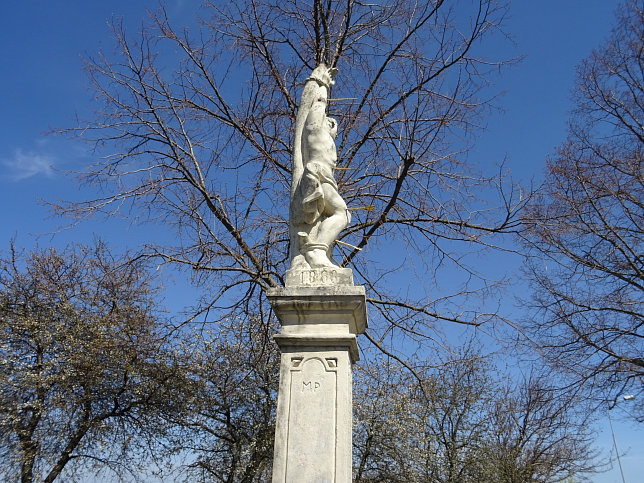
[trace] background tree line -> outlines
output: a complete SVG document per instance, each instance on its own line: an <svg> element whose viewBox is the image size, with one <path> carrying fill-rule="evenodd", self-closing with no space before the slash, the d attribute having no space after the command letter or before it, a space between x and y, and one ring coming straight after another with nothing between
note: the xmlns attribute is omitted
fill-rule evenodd
<svg viewBox="0 0 644 483"><path fill-rule="evenodd" d="M92 248L75 247L61 253L51 249L29 254L12 253L1 262L2 368L0 399L2 438L2 474L7 480L42 481L66 480L96 472L98 478L145 479L152 475L179 481L266 481L270 480L280 354L264 333L266 325L252 315L244 320L226 320L216 327L169 337L164 315L156 306L154 284L143 263L113 258L101 243ZM516 384L493 368L489 360L471 346L454 349L446 360L406 362L415 372L394 360L377 354L356 368L354 407L354 465L356 482L552 481L592 470L598 464L590 447L590 433L580 405L570 405L544 378L534 375Z"/></svg>
<svg viewBox="0 0 644 483"><path fill-rule="evenodd" d="M503 171L485 175L466 163L470 135L489 105L488 81L503 61L483 57L485 41L499 31L506 8L494 0L460 2L398 0L381 5L350 2L247 1L207 4L199 33L174 28L162 9L153 14L137 37L113 23L118 52L87 59L86 68L98 98L96 115L69 132L90 140L104 157L78 176L104 191L96 199L55 206L59 213L83 217L134 213L138 220L162 223L175 229L174 243L149 243L136 254L115 258L101 244L60 252L10 253L1 260L2 470L8 478L49 481L90 467L130 478L154 469L185 480L264 481L270 472L278 354L270 338L277 324L261 291L281 283L289 253L287 227L290 146L298 88L317 62L340 68L331 111L339 122L337 186L349 206L357 209L336 250L336 262L353 269L358 283L367 286L370 322L366 362L359 368L356 386L355 481L554 481L596 468L585 424L570 400L577 394L596 404L610 403L626 391L642 396L642 136L644 15L641 1L630 0L621 7L612 37L580 66L569 136L550 161L543 186L526 196ZM495 328L506 321L521 331L511 334L529 350L536 349L559 378L547 381L535 371L516 383L498 375L489 359L475 351L445 348L440 342L442 324ZM518 237L534 289L528 321L508 320L496 307L504 281L477 270L477 257L508 249L508 237ZM204 296L188 318L178 321L160 311L149 263L165 263L189 270Z"/></svg>

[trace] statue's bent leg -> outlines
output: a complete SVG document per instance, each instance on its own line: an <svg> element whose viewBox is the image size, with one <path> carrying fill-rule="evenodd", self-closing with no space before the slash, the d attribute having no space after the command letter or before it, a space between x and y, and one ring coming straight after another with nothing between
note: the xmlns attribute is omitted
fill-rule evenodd
<svg viewBox="0 0 644 483"><path fill-rule="evenodd" d="M325 182L322 186L324 193L325 206L323 214L324 218L319 227L318 231L317 242L332 247L339 234L350 223L350 216L346 204L337 191L335 187Z"/></svg>
<svg viewBox="0 0 644 483"><path fill-rule="evenodd" d="M350 220L350 216L345 203L338 193L336 188L332 185L328 183L323 183L321 187L323 191L324 206L320 216L321 220L319 224L315 238L312 239L304 233L298 233L300 240L300 248L305 257L307 262L311 267L318 268L329 266L334 266L330 259L332 248L335 241L340 232L347 226Z"/></svg>

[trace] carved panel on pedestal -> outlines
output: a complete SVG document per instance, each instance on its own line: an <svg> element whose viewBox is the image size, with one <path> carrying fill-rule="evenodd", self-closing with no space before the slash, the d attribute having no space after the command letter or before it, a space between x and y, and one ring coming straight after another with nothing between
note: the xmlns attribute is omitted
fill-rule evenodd
<svg viewBox="0 0 644 483"><path fill-rule="evenodd" d="M315 356L311 357L291 356L289 415L289 427L287 439L288 453L286 468L286 481L290 481L289 473L301 475L305 465L305 472L311 476L310 481L330 483L335 481L335 467L337 439L336 431L337 403L337 374L338 360L334 358Z"/></svg>

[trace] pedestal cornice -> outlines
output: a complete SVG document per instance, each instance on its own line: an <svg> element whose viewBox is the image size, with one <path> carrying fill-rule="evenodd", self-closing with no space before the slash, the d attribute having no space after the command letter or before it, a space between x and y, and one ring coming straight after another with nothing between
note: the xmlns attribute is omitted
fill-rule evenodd
<svg viewBox="0 0 644 483"><path fill-rule="evenodd" d="M310 286L306 287L290 287L267 290L267 296L275 312L283 327L283 333L288 333L295 327L299 327L298 332L318 333L323 329L314 326L325 325L324 333L335 332L339 334L351 334L358 335L363 333L367 326L366 299L364 287L360 286Z"/></svg>

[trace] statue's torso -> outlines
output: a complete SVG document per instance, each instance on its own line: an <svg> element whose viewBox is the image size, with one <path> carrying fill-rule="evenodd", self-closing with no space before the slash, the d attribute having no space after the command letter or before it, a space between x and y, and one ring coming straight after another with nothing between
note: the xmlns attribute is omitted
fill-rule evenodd
<svg viewBox="0 0 644 483"><path fill-rule="evenodd" d="M304 164L315 162L329 165L331 167L335 167L337 160L337 152L334 138L331 136L327 121L324 119L321 126L306 126L303 138L303 157Z"/></svg>

